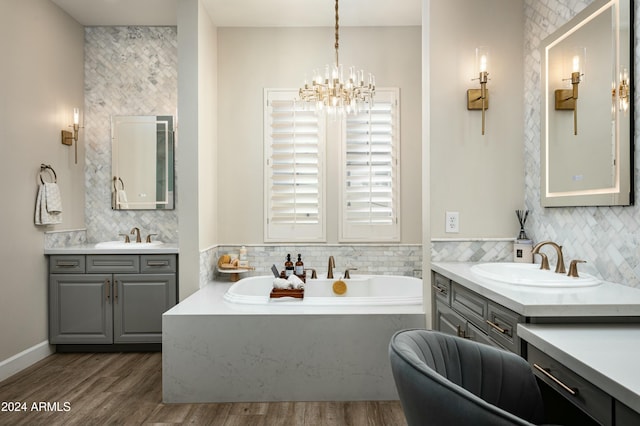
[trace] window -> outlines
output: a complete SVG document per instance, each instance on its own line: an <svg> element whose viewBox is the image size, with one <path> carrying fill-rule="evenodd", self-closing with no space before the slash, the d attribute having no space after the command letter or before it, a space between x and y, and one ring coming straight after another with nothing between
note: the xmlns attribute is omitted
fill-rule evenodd
<svg viewBox="0 0 640 426"><path fill-rule="evenodd" d="M357 114L348 116L343 127L342 148L341 194L342 206L340 210L340 241L400 241L400 226L398 218L399 204L399 89L379 89L376 94L374 105L371 109L362 111Z"/></svg>
<svg viewBox="0 0 640 426"><path fill-rule="evenodd" d="M294 241L326 241L324 194L324 155L325 133L324 119L306 107L304 103L292 101L297 97L297 91L265 89L265 100L265 172L265 242Z"/></svg>
<svg viewBox="0 0 640 426"><path fill-rule="evenodd" d="M374 106L354 115L347 115L345 120L325 120L323 114L317 114L304 103L294 101L299 94L294 90L265 89L264 122L265 154L265 216L264 238L266 242L326 242L325 172L325 143L341 147L341 159L339 169L339 188L334 189L340 196L338 217L339 240L347 242L400 241L399 206L399 89L377 89ZM327 135L335 135L336 140L326 140Z"/></svg>

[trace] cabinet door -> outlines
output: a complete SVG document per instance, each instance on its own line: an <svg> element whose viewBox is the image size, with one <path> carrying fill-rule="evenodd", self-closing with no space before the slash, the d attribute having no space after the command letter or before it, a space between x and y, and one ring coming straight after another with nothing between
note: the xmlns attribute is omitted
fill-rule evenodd
<svg viewBox="0 0 640 426"><path fill-rule="evenodd" d="M112 344L113 329L111 295L111 275L105 274L51 274L49 282L49 335L51 344Z"/></svg>
<svg viewBox="0 0 640 426"><path fill-rule="evenodd" d="M116 274L114 278L114 343L162 343L162 314L176 304L176 279L175 274Z"/></svg>
<svg viewBox="0 0 640 426"><path fill-rule="evenodd" d="M467 322L465 319L450 308L439 301L436 301L435 319L436 319L434 327L437 331L461 337L465 337L466 326Z"/></svg>

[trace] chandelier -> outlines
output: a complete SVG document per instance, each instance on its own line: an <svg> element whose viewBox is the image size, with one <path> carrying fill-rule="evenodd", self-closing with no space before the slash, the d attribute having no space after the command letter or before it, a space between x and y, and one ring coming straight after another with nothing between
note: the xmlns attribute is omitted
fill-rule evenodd
<svg viewBox="0 0 640 426"><path fill-rule="evenodd" d="M366 84L363 70L356 71L355 67L350 66L348 80L345 80L343 66L339 62L339 25L338 0L335 0L335 62L333 66L326 64L324 76L317 69L313 71L313 79L310 86L305 78L304 86L299 89L299 95L301 100L308 103L315 103L317 111L325 110L329 113L357 113L365 103L371 108L375 91L375 76L370 73Z"/></svg>

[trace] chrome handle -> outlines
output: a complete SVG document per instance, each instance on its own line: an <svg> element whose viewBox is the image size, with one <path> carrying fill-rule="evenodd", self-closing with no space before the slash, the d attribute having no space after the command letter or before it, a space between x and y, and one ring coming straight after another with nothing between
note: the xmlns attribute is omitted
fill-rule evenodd
<svg viewBox="0 0 640 426"><path fill-rule="evenodd" d="M60 261L56 263L57 268L58 267L74 267L78 266L78 262L68 261Z"/></svg>
<svg viewBox="0 0 640 426"><path fill-rule="evenodd" d="M110 298L110 282L107 278L107 280L105 280L106 298L107 302Z"/></svg>
<svg viewBox="0 0 640 426"><path fill-rule="evenodd" d="M548 370L544 368L539 366L538 364L534 363L533 366L535 368L546 376L561 387L567 392L573 396L576 396L578 393L578 389L572 388L568 386L551 374Z"/></svg>
<svg viewBox="0 0 640 426"><path fill-rule="evenodd" d="M510 336L511 331L509 329L505 329L501 327L497 324L489 320L486 320L486 323L496 330L503 334L506 334Z"/></svg>
<svg viewBox="0 0 640 426"><path fill-rule="evenodd" d="M147 266L166 266L170 263L167 261L148 261L147 264Z"/></svg>
<svg viewBox="0 0 640 426"><path fill-rule="evenodd" d="M117 302L118 296L118 281L116 280L114 280L114 297Z"/></svg>

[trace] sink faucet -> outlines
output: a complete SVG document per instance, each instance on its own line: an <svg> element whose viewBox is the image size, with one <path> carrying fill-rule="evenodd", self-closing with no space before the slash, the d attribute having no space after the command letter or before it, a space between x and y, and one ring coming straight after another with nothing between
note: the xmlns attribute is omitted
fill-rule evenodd
<svg viewBox="0 0 640 426"><path fill-rule="evenodd" d="M335 268L335 261L333 256L329 256L328 266L327 273L327 278L334 278L333 273L333 268Z"/></svg>
<svg viewBox="0 0 640 426"><path fill-rule="evenodd" d="M534 254L539 254L543 257L543 261L540 269L549 269L548 261L545 263L546 257L543 253L539 253L540 248L545 245L550 245L555 248L557 255L557 262L555 270L556 273L565 273L566 271L563 258L562 247L555 243L551 241L543 241L534 246L532 252Z"/></svg>
<svg viewBox="0 0 640 426"><path fill-rule="evenodd" d="M134 227L130 232L131 235L136 235L136 243L141 243L140 229L138 227Z"/></svg>

